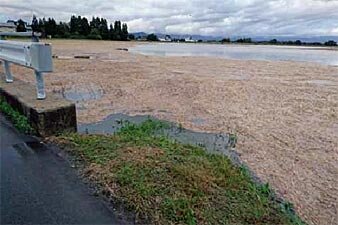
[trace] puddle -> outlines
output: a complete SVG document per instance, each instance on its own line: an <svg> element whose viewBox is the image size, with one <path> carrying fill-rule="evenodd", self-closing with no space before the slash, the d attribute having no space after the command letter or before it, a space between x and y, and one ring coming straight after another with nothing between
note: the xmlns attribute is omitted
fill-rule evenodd
<svg viewBox="0 0 338 225"><path fill-rule="evenodd" d="M36 151L40 151L45 149L45 145L41 142L35 141L28 141L30 142L25 142L26 145L32 149Z"/></svg>
<svg viewBox="0 0 338 225"><path fill-rule="evenodd" d="M93 100L100 99L102 97L102 93L98 91L88 92L70 91L68 91L64 93L65 98L69 100L77 102L78 101Z"/></svg>
<svg viewBox="0 0 338 225"><path fill-rule="evenodd" d="M195 118L191 120L192 123L198 126L199 126L207 124L207 120L202 118Z"/></svg>
<svg viewBox="0 0 338 225"><path fill-rule="evenodd" d="M214 153L219 153L223 154L227 156L237 165L241 165L238 153L231 148L235 145L233 138L229 138L229 134L223 133L211 133L197 132L185 129L174 123L169 122L170 127L159 131L157 135L162 135L167 136L176 140L184 144L190 144L202 147L208 151ZM140 115L136 116L131 116L124 114L114 114L109 116L104 120L100 122L89 124L78 124L78 132L82 133L93 134L112 134L118 131L121 127L121 121L128 121L135 124L139 124L150 118L150 119L157 120L156 118L149 116ZM206 122L204 119L198 119L194 122L202 124Z"/></svg>
<svg viewBox="0 0 338 225"><path fill-rule="evenodd" d="M45 145L37 141L28 141L30 142L26 142L15 144L14 143L13 147L21 156L26 157L34 154L35 153L40 152L45 150Z"/></svg>
<svg viewBox="0 0 338 225"><path fill-rule="evenodd" d="M63 93L63 97L71 101L76 102L91 100L96 100L102 98L103 94L104 96L104 91L100 88L96 86L92 85L85 87L77 87L73 88L70 90L65 90Z"/></svg>

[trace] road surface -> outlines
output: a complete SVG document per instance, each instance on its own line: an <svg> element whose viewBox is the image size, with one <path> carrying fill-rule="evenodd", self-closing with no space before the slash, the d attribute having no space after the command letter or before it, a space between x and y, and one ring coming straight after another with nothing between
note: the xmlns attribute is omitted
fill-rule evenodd
<svg viewBox="0 0 338 225"><path fill-rule="evenodd" d="M1 180L0 224L121 224L117 217L100 197L95 197L90 189L78 176L76 172L64 158L58 156L45 146L40 144L34 138L18 133L0 112L0 136Z"/></svg>

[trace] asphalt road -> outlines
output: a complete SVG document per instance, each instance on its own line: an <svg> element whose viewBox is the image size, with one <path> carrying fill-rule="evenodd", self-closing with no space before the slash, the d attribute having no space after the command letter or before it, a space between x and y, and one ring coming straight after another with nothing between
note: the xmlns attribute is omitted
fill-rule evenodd
<svg viewBox="0 0 338 225"><path fill-rule="evenodd" d="M45 146L40 144L34 138L18 133L6 119L0 113L0 144L1 174L0 185L1 197L0 206L1 210L0 219L0 224L122 224L115 215L101 198L93 195L90 189L78 176L76 172L65 159L56 155Z"/></svg>

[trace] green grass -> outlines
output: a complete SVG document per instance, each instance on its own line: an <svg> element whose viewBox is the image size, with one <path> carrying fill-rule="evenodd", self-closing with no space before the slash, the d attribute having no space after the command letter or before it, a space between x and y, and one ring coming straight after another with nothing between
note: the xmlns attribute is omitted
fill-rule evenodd
<svg viewBox="0 0 338 225"><path fill-rule="evenodd" d="M274 195L268 185L258 185L252 181L246 169L234 166L227 157L219 155L209 154L202 148L178 143L165 137L154 135L156 131L167 126L167 124L149 119L139 125L124 123L122 129L113 136L68 134L55 138L57 142L79 157L84 161L88 176L109 192L116 201L121 202L128 208L136 212L136 216L154 224L299 224L303 224L299 218L292 213L292 207L288 204L283 207L278 203L274 201Z"/></svg>
<svg viewBox="0 0 338 225"><path fill-rule="evenodd" d="M34 129L31 127L27 118L21 114L16 110L11 107L6 101L1 98L0 99L0 111L6 115L12 122L13 124L20 132L29 133L29 134L34 133Z"/></svg>

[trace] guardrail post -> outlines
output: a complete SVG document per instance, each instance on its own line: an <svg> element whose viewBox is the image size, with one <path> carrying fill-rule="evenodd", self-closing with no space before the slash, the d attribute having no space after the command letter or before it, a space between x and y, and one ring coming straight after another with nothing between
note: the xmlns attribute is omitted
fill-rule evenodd
<svg viewBox="0 0 338 225"><path fill-rule="evenodd" d="M39 71L34 70L36 77L36 83L37 95L37 99L41 100L46 98L44 83L43 75L42 72L37 72Z"/></svg>
<svg viewBox="0 0 338 225"><path fill-rule="evenodd" d="M6 82L11 83L13 82L13 77L10 70L10 63L8 61L4 60L3 62L5 75L6 77Z"/></svg>
<svg viewBox="0 0 338 225"><path fill-rule="evenodd" d="M36 33L32 32L32 39L31 37L32 42L39 42L39 37L34 34Z"/></svg>
<svg viewBox="0 0 338 225"><path fill-rule="evenodd" d="M50 44L31 42L0 41L0 58L4 63L4 70L6 78L6 82L13 83L13 77L10 70L10 66L12 63L29 68L34 70L35 75L36 79L36 87L37 99L41 100L46 98L45 87L43 73L46 72L52 72L53 70L52 50Z"/></svg>

